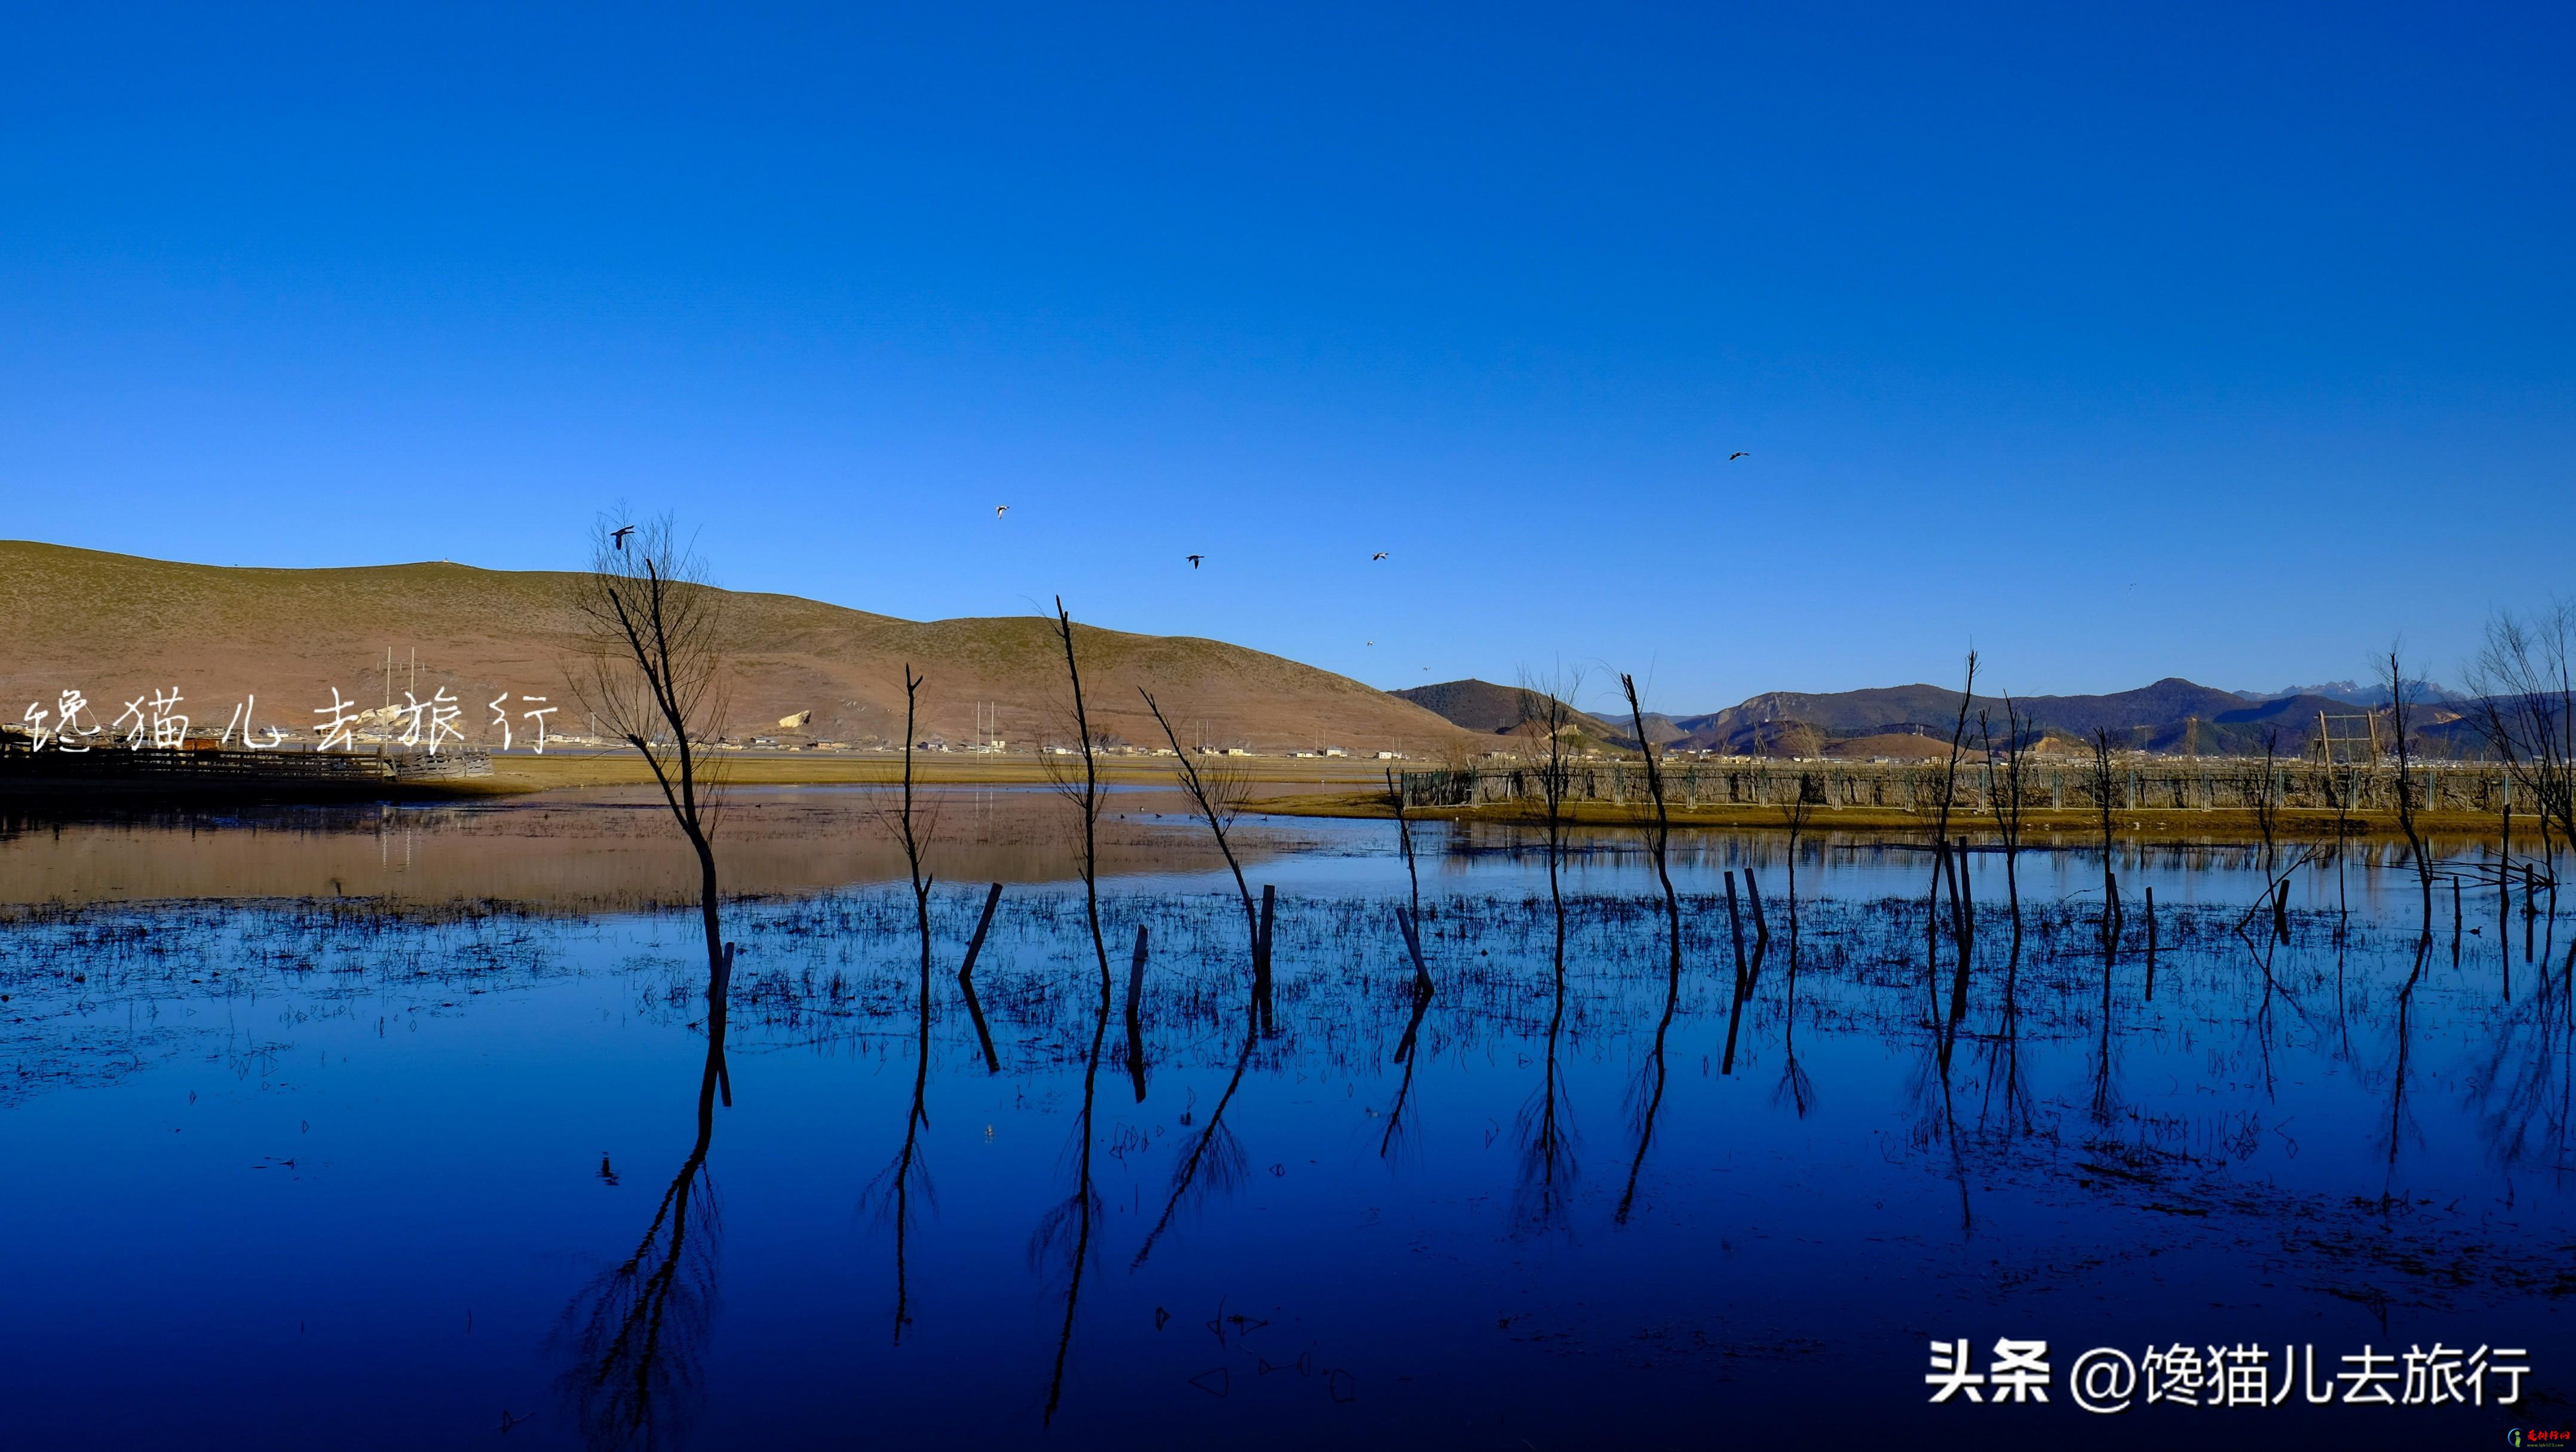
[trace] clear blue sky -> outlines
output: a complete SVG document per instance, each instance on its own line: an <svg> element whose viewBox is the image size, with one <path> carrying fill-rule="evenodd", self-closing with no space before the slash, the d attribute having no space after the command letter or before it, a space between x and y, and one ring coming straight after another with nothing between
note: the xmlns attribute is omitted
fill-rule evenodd
<svg viewBox="0 0 2576 1452"><path fill-rule="evenodd" d="M572 566L593 513L619 496L696 519L722 581L915 617L1026 612L1056 591L1096 624L1228 638L1392 686L1568 662L1637 670L1665 709L1708 709L1755 692L1949 679L1970 642L2021 692L2115 689L2172 673L2239 688L2354 674L2395 633L2447 677L2489 610L2576 588L2575 13L2562 6L1527 9L934 7L886 12L338 6L15 9L0 75L0 534L215 563L330 565L445 557L498 567Z"/></svg>

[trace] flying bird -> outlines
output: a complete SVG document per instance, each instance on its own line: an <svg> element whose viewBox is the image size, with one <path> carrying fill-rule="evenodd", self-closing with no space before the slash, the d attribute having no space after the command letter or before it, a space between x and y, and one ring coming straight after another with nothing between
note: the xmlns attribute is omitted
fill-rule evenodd
<svg viewBox="0 0 2576 1452"><path fill-rule="evenodd" d="M615 546L621 553L624 549L626 538L635 532L635 527L630 525L620 527L612 531L612 540Z"/></svg>
<svg viewBox="0 0 2576 1452"><path fill-rule="evenodd" d="M1004 504L996 507L996 515L997 519L1007 514L1010 505Z"/></svg>
<svg viewBox="0 0 2576 1452"><path fill-rule="evenodd" d="M1372 554L1371 561L1384 561L1389 557L1388 552L1380 551Z"/></svg>
<svg viewBox="0 0 2576 1452"><path fill-rule="evenodd" d="M1195 570L1201 566L1202 556L1198 554L1192 554L1185 557Z"/></svg>
<svg viewBox="0 0 2576 1452"><path fill-rule="evenodd" d="M1744 458L1749 456L1749 451L1735 451L1728 456L1730 462Z"/></svg>

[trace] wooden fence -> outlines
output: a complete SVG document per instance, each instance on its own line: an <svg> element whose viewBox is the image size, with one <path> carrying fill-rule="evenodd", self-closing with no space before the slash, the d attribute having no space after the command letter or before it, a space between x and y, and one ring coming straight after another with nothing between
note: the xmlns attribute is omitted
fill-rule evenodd
<svg viewBox="0 0 2576 1452"><path fill-rule="evenodd" d="M2275 807L2373 812L2395 809L2399 775L2393 767L2215 759L2131 759L2113 762L2110 789L2117 809L2252 809L2268 796ZM1745 761L1671 763L1663 767L1667 801L1676 806L1787 805L1802 799L1820 808L1857 807L1928 811L1939 806L1945 769L1938 764ZM1541 800L1542 768L1527 766L1402 773L1400 784L1407 806L1440 807ZM2410 804L2425 811L2497 812L2516 802L2510 777L2500 765L2409 765L2403 782ZM2020 797L2026 809L2098 808L2095 773L2087 762L2024 763ZM1624 761L1570 763L1564 776L1567 800L1642 804L1649 799L1642 765ZM2010 789L2002 768L1962 763L1951 797L1952 810L1982 811Z"/></svg>
<svg viewBox="0 0 2576 1452"><path fill-rule="evenodd" d="M408 784L490 776L489 754L478 751L386 756L354 753L280 750L131 749L100 747L85 751L28 750L22 741L0 736L0 793L235 796L286 795L389 795Z"/></svg>

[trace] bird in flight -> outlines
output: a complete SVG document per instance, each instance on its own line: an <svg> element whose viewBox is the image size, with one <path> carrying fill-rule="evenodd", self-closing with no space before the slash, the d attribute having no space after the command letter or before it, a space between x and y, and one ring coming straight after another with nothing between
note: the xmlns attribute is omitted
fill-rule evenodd
<svg viewBox="0 0 2576 1452"><path fill-rule="evenodd" d="M635 527L630 525L620 527L612 531L611 537L616 548L622 552L625 546L626 538L635 532Z"/></svg>
<svg viewBox="0 0 2576 1452"><path fill-rule="evenodd" d="M998 519L1007 514L1009 507L1007 504L996 506L996 517Z"/></svg>
<svg viewBox="0 0 2576 1452"><path fill-rule="evenodd" d="M1185 557L1195 570L1201 566L1202 556L1198 554L1192 554Z"/></svg>
<svg viewBox="0 0 2576 1452"><path fill-rule="evenodd" d="M1372 561L1385 561L1389 556L1388 552L1384 551L1374 552L1371 557Z"/></svg>
<svg viewBox="0 0 2576 1452"><path fill-rule="evenodd" d="M1728 456L1730 462L1744 458L1749 456L1749 451L1735 451Z"/></svg>

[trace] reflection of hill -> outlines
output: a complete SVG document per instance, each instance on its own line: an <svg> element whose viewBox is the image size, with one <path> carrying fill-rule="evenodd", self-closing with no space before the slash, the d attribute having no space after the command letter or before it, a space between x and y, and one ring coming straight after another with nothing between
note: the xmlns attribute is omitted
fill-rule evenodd
<svg viewBox="0 0 2576 1452"><path fill-rule="evenodd" d="M538 911L584 911L696 900L695 860L648 789L614 789L514 799L502 805L272 809L250 814L55 822L0 816L0 903L81 903L231 898L388 898L426 907L508 902ZM744 789L729 794L716 835L726 893L798 893L905 878L904 857L876 818L878 794L848 788ZM1049 882L1074 871L1066 805L1048 789L941 789L929 794L940 817L930 860L942 882ZM1190 830L1176 793L1118 792L1101 825L1102 871L1110 877L1222 867L1203 835ZM1241 851L1265 861L1289 838L1272 826L1239 827ZM257 827L208 838L208 826Z"/></svg>

